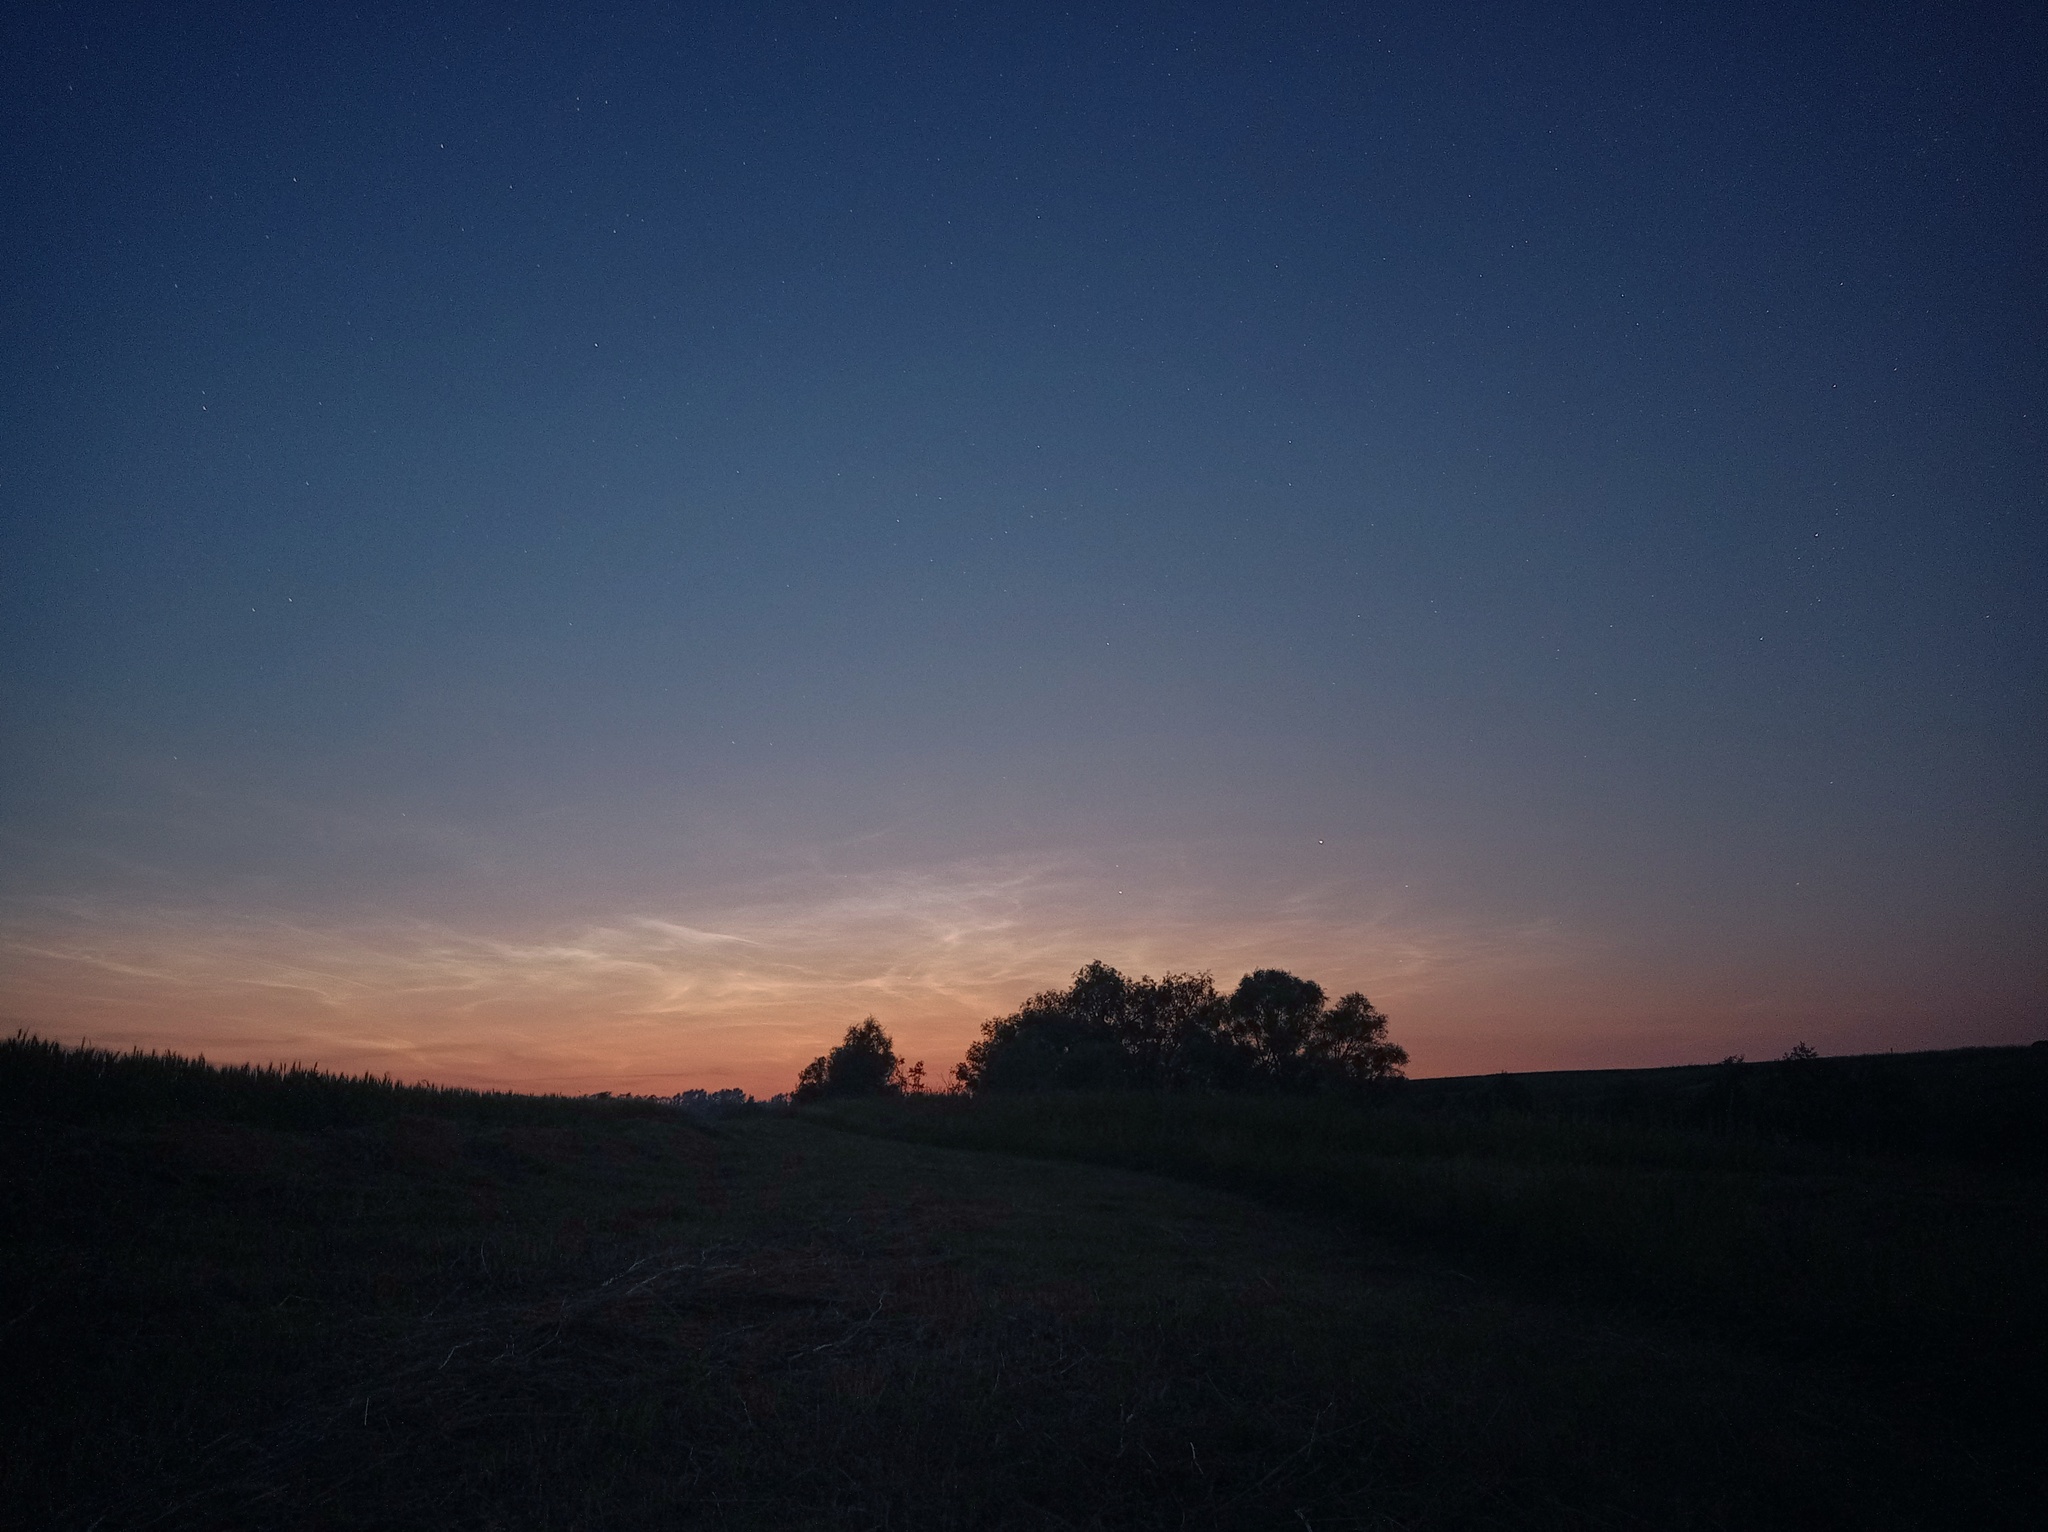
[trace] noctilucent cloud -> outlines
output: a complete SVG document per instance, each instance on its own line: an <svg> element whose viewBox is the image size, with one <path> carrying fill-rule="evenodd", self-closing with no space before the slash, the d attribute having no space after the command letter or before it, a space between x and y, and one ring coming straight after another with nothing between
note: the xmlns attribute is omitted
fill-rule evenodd
<svg viewBox="0 0 2048 1532"><path fill-rule="evenodd" d="M2047 50L2038 6L615 7L604 13L411 5L41 6L6 23L0 573L0 1012L45 1035L537 1089L775 1088L868 1012L941 1074L983 1020L1098 957L1133 972L1280 966L1373 997L1424 1074L2022 1041L2048 1034Z"/></svg>

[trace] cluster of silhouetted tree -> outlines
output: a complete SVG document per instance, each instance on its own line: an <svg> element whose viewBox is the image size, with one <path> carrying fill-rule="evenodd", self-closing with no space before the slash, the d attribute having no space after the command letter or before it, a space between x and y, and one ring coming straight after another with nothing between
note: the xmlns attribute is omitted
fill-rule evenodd
<svg viewBox="0 0 2048 1532"><path fill-rule="evenodd" d="M1230 996L1220 994L1208 973L1131 978L1097 961L1082 969L1067 988L1036 994L1014 1014L989 1020L956 1072L960 1085L973 1092L1108 1088L1246 1090L1354 1088L1400 1077L1408 1054L1387 1038L1387 1018L1359 992L1328 1002L1321 985L1277 969L1263 969L1244 976Z"/></svg>
<svg viewBox="0 0 2048 1532"><path fill-rule="evenodd" d="M1408 1054L1387 1038L1387 1018L1359 992L1328 1002L1322 986L1277 969L1263 969L1245 976L1227 997L1206 973L1131 978L1099 961L1079 971L1069 987L1034 994L1017 1012L989 1020L955 1072L959 1086L974 1094L1059 1089L1266 1090L1355 1089L1402 1077ZM793 1096L799 1102L834 1096L897 1094L922 1088L922 1063L904 1069L886 1032L870 1017L848 1030L844 1042L803 1069Z"/></svg>

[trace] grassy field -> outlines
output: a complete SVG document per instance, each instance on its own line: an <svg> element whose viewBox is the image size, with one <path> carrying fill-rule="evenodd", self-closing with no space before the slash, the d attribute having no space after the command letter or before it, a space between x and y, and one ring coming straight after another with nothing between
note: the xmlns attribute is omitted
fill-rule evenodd
<svg viewBox="0 0 2048 1532"><path fill-rule="evenodd" d="M2042 1188L2029 1174L1852 1159L1835 1151L1495 1117L1408 1119L1275 1102L904 1103L881 1111L734 1116L703 1126L644 1104L425 1093L280 1075L121 1082L121 1063L0 1048L0 1134L7 1158L0 1253L0 1517L31 1527L1739 1527L2022 1526L2038 1519L2037 1396L2011 1392L2039 1327L1982 1350L2042 1268L1986 1273L2039 1247ZM1765 1246L1738 1243L1708 1278L1683 1276L1684 1227L1709 1206L1754 1210L1712 1228L1789 1229L1791 1208L1863 1208L1807 1220L1850 1247L1812 1280L1892 1259L1907 1305L1867 1296L1859 1319L1810 1333L1814 1305L1780 1310L1781 1279L1749 1274ZM1928 1297L1922 1246L1977 1272ZM16 1087L75 1066L106 1089ZM1948 1307L1898 1331L1914 1302ZM1893 1356L1883 1336L1921 1337Z"/></svg>
<svg viewBox="0 0 2048 1532"><path fill-rule="evenodd" d="M949 1098L842 1104L815 1114L843 1128L953 1147L1040 1155L1146 1170L1247 1194L1277 1205L1341 1215L1360 1227L1408 1239L1532 1290L1569 1300L1625 1304L1778 1353L1834 1357L1948 1397L1959 1410L1992 1398L2041 1405L2047 1367L2048 1177L2029 1162L2012 1169L1935 1157L1884 1156L1632 1117L1581 1117L1514 1108L1462 1113L1359 1105L1329 1098L1033 1095L971 1101Z"/></svg>

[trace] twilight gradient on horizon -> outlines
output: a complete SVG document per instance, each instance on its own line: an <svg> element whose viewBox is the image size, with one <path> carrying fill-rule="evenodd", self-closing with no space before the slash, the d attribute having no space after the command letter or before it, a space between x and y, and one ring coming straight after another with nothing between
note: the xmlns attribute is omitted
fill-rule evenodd
<svg viewBox="0 0 2048 1532"><path fill-rule="evenodd" d="M1112 7L1081 14L642 6L591 17L433 6L45 10L6 33L0 592L0 1014L53 1033L505 1083L634 1080L769 1087L869 1010L938 1066L980 1021L1097 957L1136 970L1286 966L1374 996L1424 1072L1997 1041L2048 1034L2047 689L2043 20L2027 7L1842 9Z"/></svg>

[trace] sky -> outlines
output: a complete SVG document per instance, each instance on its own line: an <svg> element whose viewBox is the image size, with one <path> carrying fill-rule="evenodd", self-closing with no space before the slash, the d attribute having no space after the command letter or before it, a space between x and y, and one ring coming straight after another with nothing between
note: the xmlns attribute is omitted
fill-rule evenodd
<svg viewBox="0 0 2048 1532"><path fill-rule="evenodd" d="M291 6L29 6L0 38L0 1022L60 1038L536 1090L776 1089L868 1013L940 1075L990 1017L1098 958L1137 974L1281 967L1373 998L1423 1075L2007 1043L2048 1037L2048 25L2037 6Z"/></svg>

